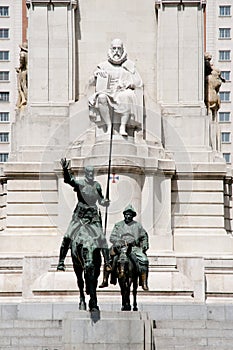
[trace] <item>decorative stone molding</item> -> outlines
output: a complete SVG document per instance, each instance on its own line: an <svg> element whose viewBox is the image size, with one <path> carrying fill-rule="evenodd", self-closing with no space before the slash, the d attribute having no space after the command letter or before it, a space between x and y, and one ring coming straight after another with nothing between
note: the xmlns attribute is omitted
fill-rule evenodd
<svg viewBox="0 0 233 350"><path fill-rule="evenodd" d="M187 5L189 4L198 5L202 7L205 7L206 3L206 0L155 0L155 6L157 9L161 7L161 6L170 5Z"/></svg>
<svg viewBox="0 0 233 350"><path fill-rule="evenodd" d="M26 4L29 9L31 5L42 5L40 4L49 5L55 5L57 4L70 5L74 8L78 7L77 6L77 0L26 0Z"/></svg>

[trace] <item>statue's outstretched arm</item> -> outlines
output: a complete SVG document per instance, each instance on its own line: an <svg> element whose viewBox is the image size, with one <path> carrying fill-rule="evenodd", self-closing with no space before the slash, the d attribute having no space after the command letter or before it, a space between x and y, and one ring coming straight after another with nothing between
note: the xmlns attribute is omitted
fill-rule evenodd
<svg viewBox="0 0 233 350"><path fill-rule="evenodd" d="M61 164L63 171L64 182L70 184L73 188L75 184L75 181L72 175L70 174L69 169L68 169L70 165L70 161L69 160L68 162L66 158L61 158L60 164Z"/></svg>

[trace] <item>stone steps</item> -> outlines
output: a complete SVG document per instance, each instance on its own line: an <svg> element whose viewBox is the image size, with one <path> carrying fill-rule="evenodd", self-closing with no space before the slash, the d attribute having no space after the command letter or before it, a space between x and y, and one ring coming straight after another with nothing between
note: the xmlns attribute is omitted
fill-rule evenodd
<svg viewBox="0 0 233 350"><path fill-rule="evenodd" d="M62 350L62 323L58 320L36 320L2 319L0 323L0 350Z"/></svg>
<svg viewBox="0 0 233 350"><path fill-rule="evenodd" d="M154 322L154 328L153 332L155 341L156 350L220 350L232 350L233 346L233 321L215 320L182 320L174 319L172 320L160 320Z"/></svg>
<svg viewBox="0 0 233 350"><path fill-rule="evenodd" d="M78 311L78 303L30 303L8 304L0 304L0 350L106 350L151 350L153 341L152 334L152 323L146 312L102 311L98 313L91 313L87 311Z"/></svg>
<svg viewBox="0 0 233 350"><path fill-rule="evenodd" d="M97 327L101 326L104 331L109 328L111 342L114 336L122 340L122 334L117 334L118 324L123 325L127 318L129 325L145 314L149 317L146 328L147 334L152 324L155 347L147 341L145 350L233 350L233 303L215 304L157 303L140 303L138 312L120 312L120 297L118 302L102 300L101 305L100 320L96 323L92 320ZM73 327L73 322L77 323L80 317L86 322L90 322L90 313L78 311L78 303L39 303L30 303L6 303L0 304L0 350L105 350L137 350L142 348L130 342L125 348L119 343L114 349L112 344L104 344L102 337L98 344L83 347L86 342L81 340L82 348L76 344L74 348L67 344L68 324L72 329L80 331L80 327ZM114 325L113 318L118 322L113 333L110 323ZM135 335L140 334L134 329Z"/></svg>

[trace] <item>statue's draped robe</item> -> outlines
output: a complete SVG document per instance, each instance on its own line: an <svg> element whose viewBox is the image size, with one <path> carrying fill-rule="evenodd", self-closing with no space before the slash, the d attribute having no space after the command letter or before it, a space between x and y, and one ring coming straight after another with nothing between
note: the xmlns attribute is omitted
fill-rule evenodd
<svg viewBox="0 0 233 350"><path fill-rule="evenodd" d="M107 76L108 77L104 78L97 74L96 82L96 93L89 98L89 105L91 109L92 113L98 115L98 98L100 94L104 94L108 100L109 106L111 106L114 112L121 114L129 114L132 119L136 121L141 122L141 118L140 111L141 113L142 95L142 86L143 86L141 78L135 67L135 63L128 59L121 64L114 64L109 61L101 62L97 67L96 73L100 70L107 72ZM126 88L130 85L134 85L135 89Z"/></svg>

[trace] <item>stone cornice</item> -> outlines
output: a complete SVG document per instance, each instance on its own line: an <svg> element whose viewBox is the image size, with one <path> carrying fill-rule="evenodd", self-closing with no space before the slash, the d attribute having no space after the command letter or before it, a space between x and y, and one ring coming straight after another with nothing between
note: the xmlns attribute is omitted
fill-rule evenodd
<svg viewBox="0 0 233 350"><path fill-rule="evenodd" d="M170 5L190 5L190 4L194 5L198 5L204 7L205 7L206 3L206 0L155 0L155 4L156 8L160 8L161 6Z"/></svg>
<svg viewBox="0 0 233 350"><path fill-rule="evenodd" d="M31 5L54 5L58 4L65 5L70 5L75 8L77 7L77 0L26 0L26 4L29 9Z"/></svg>

